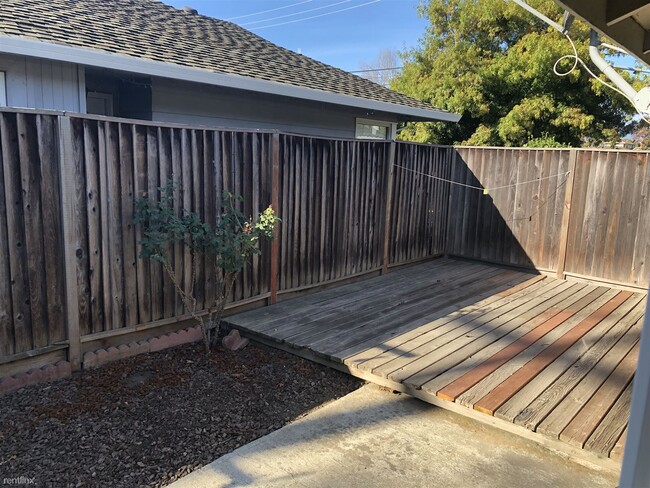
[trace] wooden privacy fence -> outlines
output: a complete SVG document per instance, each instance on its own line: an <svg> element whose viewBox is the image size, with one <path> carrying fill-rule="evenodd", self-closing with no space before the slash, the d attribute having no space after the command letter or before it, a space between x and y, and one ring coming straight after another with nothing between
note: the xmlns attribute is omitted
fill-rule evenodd
<svg viewBox="0 0 650 488"><path fill-rule="evenodd" d="M133 224L134 200L141 195L157 198L157 188L174 181L178 207L195 211L212 225L219 218L223 189L242 196L241 211L252 216L273 202L282 220L276 241L264 244L262 256L254 256L237 281L229 306L243 306L259 301L276 302L278 296L369 273L378 273L389 267L443 253L447 214L445 185L424 175L449 176L452 149L372 141L334 140L259 131L245 132L128 121L114 118L4 110L0 112L1 139L0 210L0 377L7 372L1 366L39 356L41 362L67 357L78 367L83 352L118 337L120 342L129 342L136 333L174 328L188 316L160 264L138 258L141 230ZM195 291L201 307L216 293L213 277L203 271L211 263L202 261L198 267ZM178 245L169 251L174 269L184 283L191 279L189 254ZM395 157L400 168L390 165Z"/></svg>
<svg viewBox="0 0 650 488"><path fill-rule="evenodd" d="M228 301L231 308L271 302L305 290L447 253L471 258L638 286L648 284L650 251L649 210L650 169L647 152L442 147L398 142L326 139L261 131L233 131L99 117L2 109L0 117L0 376L67 357L78 368L83 352L111 344L124 343L180 328L188 316L160 264L138 258L140 229L133 224L134 199L144 194L156 199L158 187L174 180L178 207L195 211L213 225L219 217L223 189L242 196L241 211L252 216L272 203L282 220L275 241L263 244L263 255L251 258ZM195 290L200 304L206 305L216 291L212 276L204 271L211 263L201 262ZM191 279L189 254L178 245L168 251L175 271L185 284Z"/></svg>
<svg viewBox="0 0 650 488"><path fill-rule="evenodd" d="M650 274L650 152L579 149L540 149L474 148L458 147L452 169L452 179L463 184L487 189L487 193L460 185L452 185L446 249L448 253L466 257L556 272L561 277L572 276L641 287L648 287Z"/></svg>

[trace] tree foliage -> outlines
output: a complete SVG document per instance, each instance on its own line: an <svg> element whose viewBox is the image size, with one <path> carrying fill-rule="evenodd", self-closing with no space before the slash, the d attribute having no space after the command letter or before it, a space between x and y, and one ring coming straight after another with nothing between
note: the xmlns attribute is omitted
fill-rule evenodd
<svg viewBox="0 0 650 488"><path fill-rule="evenodd" d="M273 230L278 219L270 206L255 219L245 217L238 208L241 198L227 192L222 194L223 208L218 222L214 228L202 220L198 213L179 208L175 201L174 183L159 188L159 195L154 199L144 196L136 200L134 222L142 227L142 233L140 257L161 263L172 282L185 307L202 328L205 346L207 352L219 334L219 328L227 300L230 295L236 278L252 255L261 254L259 243L261 239L273 239ZM210 255L213 259L204 261L213 265L205 270L206 275L210 273L218 287L206 310L198 310L194 291L200 255ZM177 242L189 249L191 260L191 279L181 280L170 259L170 253Z"/></svg>
<svg viewBox="0 0 650 488"><path fill-rule="evenodd" d="M436 106L462 115L461 123L420 123L407 125L400 134L404 139L441 144L462 143L476 145L515 146L549 146L568 145L577 146L615 139L626 133L634 110L628 101L591 77L579 65L569 76L559 77L552 72L557 59L573 52L568 39L514 3L503 0L427 0L420 6L420 13L430 24L418 48L404 54L405 66L401 75L392 80L391 87ZM576 20L570 31L580 57L588 61L589 27ZM530 4L554 20L561 22L562 11L553 0L529 0ZM557 68L561 71L568 71L572 64L572 60L563 60ZM625 73L626 78L633 82L641 81Z"/></svg>

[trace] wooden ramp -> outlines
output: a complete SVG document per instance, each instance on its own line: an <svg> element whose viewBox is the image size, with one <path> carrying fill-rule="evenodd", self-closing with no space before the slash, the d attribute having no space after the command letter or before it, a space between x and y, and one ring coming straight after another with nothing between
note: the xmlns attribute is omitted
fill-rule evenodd
<svg viewBox="0 0 650 488"><path fill-rule="evenodd" d="M645 294L568 281L466 261L439 259L367 280L331 289L227 318L229 324L251 338L343 370L361 378L403 391L429 402L478 419L614 469L620 462L630 407L631 385L637 363L639 339L645 308Z"/></svg>

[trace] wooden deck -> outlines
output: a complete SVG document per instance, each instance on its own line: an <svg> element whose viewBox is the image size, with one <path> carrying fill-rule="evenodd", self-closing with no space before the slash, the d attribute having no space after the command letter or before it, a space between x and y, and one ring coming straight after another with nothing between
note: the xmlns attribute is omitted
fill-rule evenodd
<svg viewBox="0 0 650 488"><path fill-rule="evenodd" d="M361 378L410 393L426 401L518 433L552 447L614 467L620 462L629 412L632 379L636 369L640 333L645 306L645 294L534 275L472 262L440 259L380 276L229 317L228 323L250 337L346 371Z"/></svg>

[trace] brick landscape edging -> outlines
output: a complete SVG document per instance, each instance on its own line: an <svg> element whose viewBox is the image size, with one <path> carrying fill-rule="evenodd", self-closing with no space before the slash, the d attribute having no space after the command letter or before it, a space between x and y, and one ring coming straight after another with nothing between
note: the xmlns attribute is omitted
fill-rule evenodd
<svg viewBox="0 0 650 488"><path fill-rule="evenodd" d="M96 368L109 362L148 352L155 352L180 345L199 341L203 338L200 325L180 331L169 333L148 339L85 353L83 357L83 369ZM71 363L61 360L54 364L50 364L8 377L0 378L0 396L33 384L63 379L71 376L72 372Z"/></svg>

